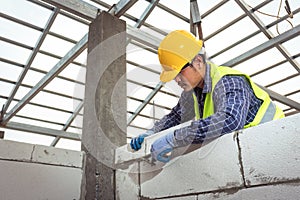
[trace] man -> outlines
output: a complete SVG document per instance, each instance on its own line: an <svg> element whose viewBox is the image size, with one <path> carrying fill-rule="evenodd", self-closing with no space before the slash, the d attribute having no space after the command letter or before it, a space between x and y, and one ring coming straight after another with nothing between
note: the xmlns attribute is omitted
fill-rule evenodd
<svg viewBox="0 0 300 200"><path fill-rule="evenodd" d="M158 54L162 69L160 77L162 82L167 82L174 79L183 90L178 103L173 109L153 126L153 128L131 140L131 148L135 150L140 149L145 137L177 125L184 122L195 118L189 126L172 131L165 136L158 139L152 144L151 153L153 159L163 162L168 162L170 159L170 154L174 148L186 146L192 143L202 143L206 140L211 140L228 133L276 119L284 117L283 113L271 100L268 94L253 83L247 75L228 67L217 66L207 61L202 41L197 39L191 34L182 30L177 30L168 34L162 41L158 49Z"/></svg>

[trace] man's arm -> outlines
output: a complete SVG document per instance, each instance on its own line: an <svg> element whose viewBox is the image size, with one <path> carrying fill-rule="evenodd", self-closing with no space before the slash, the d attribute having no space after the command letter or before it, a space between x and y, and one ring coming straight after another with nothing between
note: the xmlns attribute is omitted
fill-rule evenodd
<svg viewBox="0 0 300 200"><path fill-rule="evenodd" d="M132 138L130 144L132 149L136 150L140 149L145 137L146 137L169 128L177 125L187 121L193 118L195 114L194 115L193 104L192 93L190 92L183 92L176 106L172 109L170 113L166 115L160 120L156 122L152 128L148 130L144 133L134 138Z"/></svg>
<svg viewBox="0 0 300 200"><path fill-rule="evenodd" d="M176 140L184 145L187 145L193 143L202 143L206 140L210 140L218 137L224 134L229 133L236 130L242 129L246 123L246 119L250 105L250 101L251 95L254 95L249 85L246 80L242 77L238 76L226 76L221 79L217 84L214 91L213 96L215 104L214 107L216 113L207 118L198 120L193 122L191 126L185 127L181 129L176 130L174 134Z"/></svg>

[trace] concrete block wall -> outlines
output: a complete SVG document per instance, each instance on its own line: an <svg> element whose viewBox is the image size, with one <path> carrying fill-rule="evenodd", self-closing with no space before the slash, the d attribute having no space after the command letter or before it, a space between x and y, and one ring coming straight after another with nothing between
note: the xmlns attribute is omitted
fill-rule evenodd
<svg viewBox="0 0 300 200"><path fill-rule="evenodd" d="M263 200L292 200L299 199L300 193L300 114L298 114L250 128L244 130L237 135L233 133L225 135L201 147L197 147L183 155L179 154L168 163L164 165L158 162L154 165L149 162L149 151L147 147L151 146L154 139L150 138L146 139L143 148L137 153L126 152L127 146L120 147L116 152L116 163L119 168L116 175L117 185L116 191L118 199L150 199L209 200L217 199L234 200L262 199ZM158 137L166 132L162 132L154 137Z"/></svg>
<svg viewBox="0 0 300 200"><path fill-rule="evenodd" d="M23 143L6 140L0 140L0 193L1 195L0 199L7 200L22 200L26 199L35 200L45 199L50 200L59 200L64 199L75 200L80 199L80 190L84 157L84 153L76 151L61 149L50 147Z"/></svg>

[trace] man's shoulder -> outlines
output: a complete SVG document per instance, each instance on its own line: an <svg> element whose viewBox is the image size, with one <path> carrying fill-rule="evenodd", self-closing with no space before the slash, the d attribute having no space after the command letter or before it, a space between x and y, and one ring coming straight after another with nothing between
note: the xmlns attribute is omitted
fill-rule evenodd
<svg viewBox="0 0 300 200"><path fill-rule="evenodd" d="M226 75L225 77L224 75L216 85L216 89L218 87L225 87L225 89L228 89L230 87L238 87L236 86L242 87L249 86L249 84L246 77L242 75Z"/></svg>

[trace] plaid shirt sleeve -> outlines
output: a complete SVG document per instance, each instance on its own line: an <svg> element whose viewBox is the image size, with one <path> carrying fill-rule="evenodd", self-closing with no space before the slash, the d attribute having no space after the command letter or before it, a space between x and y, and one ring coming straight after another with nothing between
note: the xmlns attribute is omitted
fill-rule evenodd
<svg viewBox="0 0 300 200"><path fill-rule="evenodd" d="M254 95L252 90L247 82L244 77L236 76L225 76L218 82L214 89L213 94L215 112L216 113L207 118L198 120L191 123L191 125L180 129L176 130L174 136L181 146L186 145L193 143L202 143L206 140L210 140L230 132L241 129L244 127L250 105L250 100Z"/></svg>
<svg viewBox="0 0 300 200"><path fill-rule="evenodd" d="M194 110L194 102L192 98L192 92L183 92L176 106L172 109L170 113L164 116L163 118L156 122L151 130L155 133L156 133L169 128L193 119L195 115Z"/></svg>

